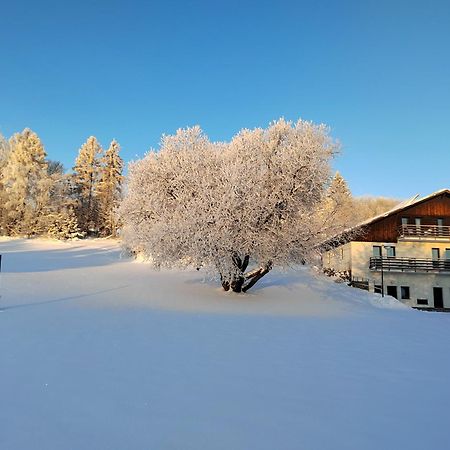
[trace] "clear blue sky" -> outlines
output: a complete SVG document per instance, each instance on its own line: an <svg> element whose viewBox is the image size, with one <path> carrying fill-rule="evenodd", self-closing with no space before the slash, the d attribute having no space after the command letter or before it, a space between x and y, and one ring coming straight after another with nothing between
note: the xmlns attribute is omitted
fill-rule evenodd
<svg viewBox="0 0 450 450"><path fill-rule="evenodd" d="M156 147L163 133L170 134L180 127L200 124L212 140L229 140L240 128L262 126L279 117L295 120L299 117L328 124L343 146L343 153L335 163L355 195L370 194L405 198L419 192L424 195L450 185L450 1L255 1L80 1L2 1L0 24L0 133L7 136L28 126L36 131L44 142L49 158L60 160L70 169L80 146L89 135L96 135L105 148L113 137L121 143L126 161L142 156L151 147Z"/></svg>

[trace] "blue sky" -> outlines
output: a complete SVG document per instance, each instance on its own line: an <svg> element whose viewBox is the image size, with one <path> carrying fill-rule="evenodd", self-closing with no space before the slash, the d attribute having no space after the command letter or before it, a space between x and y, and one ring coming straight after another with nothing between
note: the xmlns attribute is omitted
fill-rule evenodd
<svg viewBox="0 0 450 450"><path fill-rule="evenodd" d="M172 134L177 128L199 124L212 140L228 140L242 127L267 126L270 121L282 116L293 121L300 118L328 124L334 137L341 141L344 150L334 165L346 178L354 195L369 194L405 198L417 193L425 194L450 185L450 1L444 1L255 1L24 1L2 2L0 24L0 133L7 136L28 126L36 131L44 142L49 158L60 160L70 169L82 143L91 135L96 135L105 148L113 137L121 143L125 160L140 158L151 147L157 147L161 134Z"/></svg>

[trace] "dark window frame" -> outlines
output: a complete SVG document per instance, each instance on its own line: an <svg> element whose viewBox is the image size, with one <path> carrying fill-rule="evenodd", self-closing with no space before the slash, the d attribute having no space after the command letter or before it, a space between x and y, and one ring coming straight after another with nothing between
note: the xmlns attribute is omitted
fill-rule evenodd
<svg viewBox="0 0 450 450"><path fill-rule="evenodd" d="M382 257L382 246L374 245L372 247L372 253L373 257L378 258ZM376 249L379 249L379 254L376 255L374 250Z"/></svg>

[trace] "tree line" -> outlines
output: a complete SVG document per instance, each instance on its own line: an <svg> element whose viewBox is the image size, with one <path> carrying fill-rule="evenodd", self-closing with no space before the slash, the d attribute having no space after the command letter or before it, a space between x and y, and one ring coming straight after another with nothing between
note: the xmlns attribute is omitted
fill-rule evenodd
<svg viewBox="0 0 450 450"><path fill-rule="evenodd" d="M179 130L173 135L163 136L160 148L147 153L144 158L130 165L126 193L123 198L123 161L119 155L120 146L114 139L105 151L93 135L80 148L71 173L66 173L61 163L48 159L43 145L36 133L28 129L14 135L8 140L0 137L0 233L9 236L30 236L45 235L61 239L90 236L116 236L119 230L125 247L132 253L146 257L158 267L193 267L206 269L217 274L224 289L244 293L275 266L283 267L313 261L325 243L338 239L347 240L356 230L353 225L393 207L398 201L389 199L353 198L344 178L338 173L333 174L331 161L339 151L339 145L330 135L327 127L300 120L294 123L281 119L270 124L267 128L243 129L228 142L212 142L198 126Z"/></svg>
<svg viewBox="0 0 450 450"><path fill-rule="evenodd" d="M60 239L65 239L92 235L105 237L117 234L119 225L115 211L120 201L123 182L123 159L119 156L120 146L114 139L105 151L95 137L89 137L79 150L72 173L65 173L62 163L48 159L43 145L37 134L28 128L21 132L15 134L9 139L0 136L0 234L8 236L28 236L45 235Z"/></svg>

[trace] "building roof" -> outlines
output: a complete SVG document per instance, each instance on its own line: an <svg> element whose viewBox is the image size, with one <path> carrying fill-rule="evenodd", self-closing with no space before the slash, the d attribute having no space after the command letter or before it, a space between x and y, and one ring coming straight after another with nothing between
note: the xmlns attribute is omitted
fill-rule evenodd
<svg viewBox="0 0 450 450"><path fill-rule="evenodd" d="M433 198L446 193L450 196L450 189L441 189L425 197L419 198L419 193L411 198L400 203L390 210L386 212L364 221L351 228L353 229L365 226L373 223L399 212L429 200Z"/></svg>
<svg viewBox="0 0 450 450"><path fill-rule="evenodd" d="M328 239L324 243L324 245L330 245L334 246L339 242L338 246L341 244L340 240L345 236L349 236L353 233L357 232L358 229L362 229L366 226L388 217L399 212L407 209L429 200L433 198L443 194L448 194L450 197L450 189L445 188L437 191L427 196L419 198L419 194L416 195L407 200L400 203L390 210L379 215L375 216L360 223L352 227L346 229L342 232Z"/></svg>

